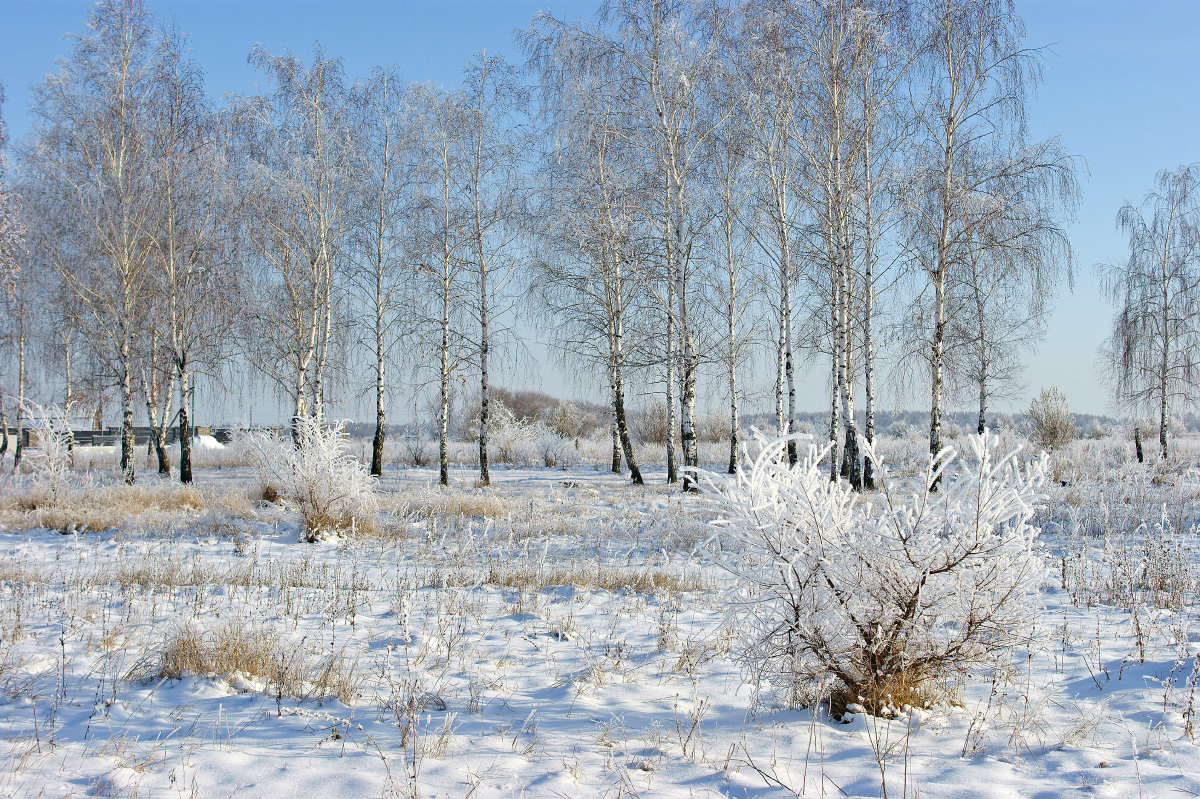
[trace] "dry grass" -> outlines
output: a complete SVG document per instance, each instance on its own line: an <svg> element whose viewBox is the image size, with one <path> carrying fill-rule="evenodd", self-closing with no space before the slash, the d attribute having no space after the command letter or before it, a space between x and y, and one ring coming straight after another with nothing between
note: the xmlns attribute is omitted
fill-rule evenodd
<svg viewBox="0 0 1200 799"><path fill-rule="evenodd" d="M248 495L242 490L214 490L176 484L142 484L136 485L112 484L57 492L54 496L36 489L13 492L0 500L0 530L19 531L42 528L64 532L97 532L152 524L165 526L204 511L221 513L231 517L243 517L252 513Z"/></svg>
<svg viewBox="0 0 1200 799"><path fill-rule="evenodd" d="M456 572L445 579L446 584L460 586L482 584L533 591L559 587L571 587L584 590L625 591L640 593L676 593L708 590L713 586L699 575L675 572L653 568L636 569L592 564L568 564L557 566L492 563L484 573Z"/></svg>
<svg viewBox="0 0 1200 799"><path fill-rule="evenodd" d="M524 506L512 499L487 491L451 491L432 490L420 492L409 492L386 495L381 498L381 509L420 520L430 520L475 519L482 518L499 519L513 516L523 510Z"/></svg>
<svg viewBox="0 0 1200 799"><path fill-rule="evenodd" d="M302 527L305 532L307 541L311 542L334 539L341 537L377 537L384 531L375 512L362 513L355 510L342 513L333 513L305 506L299 509Z"/></svg>
<svg viewBox="0 0 1200 799"><path fill-rule="evenodd" d="M31 674L27 660L18 656L0 637L0 697L9 700L14 700L32 693L36 685L37 680L35 675Z"/></svg>
<svg viewBox="0 0 1200 799"><path fill-rule="evenodd" d="M894 717L906 708L927 708L937 704L947 704L953 701L952 694L941 681L932 679L930 674L914 669L900 669L888 673L869 683L852 687L842 686L830 694L829 703L831 714L839 718L848 711L865 712L871 715L887 718Z"/></svg>
<svg viewBox="0 0 1200 799"><path fill-rule="evenodd" d="M9 585L18 585L25 586L39 584L44 584L50 582L50 576L41 571L14 557L7 557L0 560L0 586Z"/></svg>
<svg viewBox="0 0 1200 799"><path fill-rule="evenodd" d="M361 679L355 674L355 665L341 653L318 655L285 643L271 630L243 621L231 620L210 631L202 632L189 625L178 628L164 643L152 674L133 675L177 679L194 674L212 678L238 676L261 682L264 693L299 700L335 698L347 705L356 700Z"/></svg>
<svg viewBox="0 0 1200 799"><path fill-rule="evenodd" d="M145 593L168 592L178 588L213 586L264 588L297 588L333 591L363 591L371 588L361 573L340 571L324 562L306 560L294 561L270 561L263 563L242 563L224 567L197 561L184 562L166 558L148 558L130 562L124 562L114 569L99 570L80 582L89 585L115 585L124 591L139 590Z"/></svg>

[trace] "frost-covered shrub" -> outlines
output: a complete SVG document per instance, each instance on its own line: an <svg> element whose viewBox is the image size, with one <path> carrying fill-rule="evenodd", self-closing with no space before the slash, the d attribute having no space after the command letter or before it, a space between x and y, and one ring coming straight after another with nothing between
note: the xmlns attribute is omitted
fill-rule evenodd
<svg viewBox="0 0 1200 799"><path fill-rule="evenodd" d="M374 514L378 507L377 484L365 465L349 454L343 421L326 425L324 416L296 419L296 445L274 433L263 431L248 434L246 439L264 486L273 488L279 499L295 508L301 515L304 539L313 542L348 532L363 531L376 525Z"/></svg>
<svg viewBox="0 0 1200 799"><path fill-rule="evenodd" d="M1046 571L1034 545L1038 530L1028 524L1045 478L1046 457L1022 467L1012 453L998 458L998 437L989 433L969 437L970 457L963 461L948 449L932 460L913 496L902 501L896 484L868 446L866 455L875 459L881 492L877 503L861 502L845 482L831 482L821 461L825 453L810 445L806 457L794 468L787 467L785 438L766 443L758 457L730 479L707 473L701 478L720 517L717 537L722 562L735 578L729 601L741 639L741 662L755 679L779 690L790 705L827 697L836 711L857 704L876 714L933 700L933 687L1006 653L1023 637L1032 618L1032 598ZM936 494L925 490L940 474L944 477Z"/></svg>
<svg viewBox="0 0 1200 799"><path fill-rule="evenodd" d="M493 457L497 462L518 466L537 466L556 467L562 465L572 445L545 422L518 418L503 402L496 401L490 405L489 440Z"/></svg>
<svg viewBox="0 0 1200 799"><path fill-rule="evenodd" d="M72 447L72 436L66 410L58 406L42 406L29 402L26 406L26 413L29 419L27 427L31 435L33 445L23 455L23 466L30 473L31 487L40 495L40 500L56 503L63 492L69 488L73 478Z"/></svg>
<svg viewBox="0 0 1200 799"><path fill-rule="evenodd" d="M528 433L526 427L504 403L499 400L492 400L489 404L489 442L496 462L517 465L528 448Z"/></svg>
<svg viewBox="0 0 1200 799"><path fill-rule="evenodd" d="M537 421L527 427L528 438L540 465L550 468L564 466L569 453L573 448L570 442L562 437L553 429L541 421Z"/></svg>
<svg viewBox="0 0 1200 799"><path fill-rule="evenodd" d="M713 409L696 416L696 439L702 443L712 443L727 442L730 436L731 418L723 410Z"/></svg>
<svg viewBox="0 0 1200 799"><path fill-rule="evenodd" d="M644 409L632 411L628 416L627 422L631 434L635 440L641 443L665 446L674 432L668 424L668 413L666 405L662 403L656 403Z"/></svg>
<svg viewBox="0 0 1200 799"><path fill-rule="evenodd" d="M577 439L583 435L588 421L575 405L568 401L560 401L551 412L545 415L545 421L547 425L560 439Z"/></svg>
<svg viewBox="0 0 1200 799"><path fill-rule="evenodd" d="M1053 386L1043 390L1032 402L1027 414L1030 439L1038 446L1047 451L1060 449L1070 443L1076 437L1076 429L1066 398L1057 388Z"/></svg>

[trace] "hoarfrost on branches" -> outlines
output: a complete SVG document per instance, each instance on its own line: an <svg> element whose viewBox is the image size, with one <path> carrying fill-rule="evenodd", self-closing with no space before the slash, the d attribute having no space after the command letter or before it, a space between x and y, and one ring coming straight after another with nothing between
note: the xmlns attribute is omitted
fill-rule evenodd
<svg viewBox="0 0 1200 799"><path fill-rule="evenodd" d="M250 451L264 485L272 487L281 500L295 507L301 515L304 539L310 543L346 533L354 533L373 523L373 515L378 507L377 485L366 466L349 453L347 438L342 420L327 424L323 415L296 417L294 441L285 441L275 434L263 432L250 434L247 439Z"/></svg>
<svg viewBox="0 0 1200 799"><path fill-rule="evenodd" d="M29 430L36 433L36 448L31 454L27 454L25 461L30 471L32 488L44 492L50 504L57 502L64 491L69 488L74 480L72 452L72 433L69 426L68 409L58 406L43 406L27 401L26 408Z"/></svg>
<svg viewBox="0 0 1200 799"><path fill-rule="evenodd" d="M830 480L820 465L827 452L813 446L794 468L787 464L788 437L762 442L762 452L731 478L703 472L702 482L721 518L716 539L723 565L734 577L728 599L741 640L740 661L756 683L778 690L789 705L827 698L834 712L859 706L874 714L889 715L905 705L929 705L952 679L966 677L970 668L995 662L1023 640L1033 617L1033 596L1044 578L1044 565L1034 546L1039 530L1029 524L1046 475L1046 456L1022 465L1013 452L999 456L999 437L987 431L970 438L968 458L946 448L931 459L919 489L907 499L869 445L863 444L882 480L877 500L860 502L848 483Z"/></svg>

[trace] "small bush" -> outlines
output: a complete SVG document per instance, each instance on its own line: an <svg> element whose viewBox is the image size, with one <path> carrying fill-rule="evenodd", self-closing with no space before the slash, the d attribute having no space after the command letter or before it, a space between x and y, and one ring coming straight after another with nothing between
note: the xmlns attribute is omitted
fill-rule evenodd
<svg viewBox="0 0 1200 799"><path fill-rule="evenodd" d="M792 706L827 697L836 713L855 703L872 713L886 715L905 704L922 704L934 698L928 690L1006 654L1021 639L1032 618L1032 599L1045 573L1033 543L1039 531L1027 524L1045 478L1046 456L1024 469L1009 455L997 458L998 437L987 433L969 438L972 458L964 463L948 448L931 460L924 476L926 488L945 475L937 494L922 492L901 505L887 472L864 441L866 454L876 462L881 492L880 504L861 504L846 482L830 482L821 461L826 453L812 446L799 466L788 468L785 438L765 444L761 454L731 479L706 473L701 480L722 519L721 562L736 578L728 597L742 641L740 660L754 678L780 690Z"/></svg>
<svg viewBox="0 0 1200 799"><path fill-rule="evenodd" d="M405 464L417 467L423 467L432 462L432 457L425 443L418 433L403 440L401 447L403 460Z"/></svg>
<svg viewBox="0 0 1200 799"><path fill-rule="evenodd" d="M56 406L42 406L28 402L25 407L29 420L28 428L36 445L24 454L24 466L29 473L33 491L37 495L36 504L56 504L73 483L72 436L69 426L67 409Z"/></svg>
<svg viewBox="0 0 1200 799"><path fill-rule="evenodd" d="M262 432L250 435L250 446L264 486L273 489L279 499L294 507L301 515L304 539L311 542L361 530L368 533L376 526L375 512L378 508L377 486L367 467L348 453L348 441L342 421L326 426L323 416L297 418L297 447L273 433Z"/></svg>
<svg viewBox="0 0 1200 799"><path fill-rule="evenodd" d="M570 442L545 423L539 421L534 423L527 428L532 448L537 456L539 465L549 468L564 466L568 455L572 448Z"/></svg>
<svg viewBox="0 0 1200 799"><path fill-rule="evenodd" d="M558 403L552 411L545 416L545 423L555 435L562 439L573 440L583 435L588 425L588 421L575 405L567 400Z"/></svg>
<svg viewBox="0 0 1200 799"><path fill-rule="evenodd" d="M1032 402L1027 414L1030 438L1036 445L1047 451L1053 451L1063 448L1076 437L1076 428L1066 398L1053 386L1043 390Z"/></svg>
<svg viewBox="0 0 1200 799"><path fill-rule="evenodd" d="M631 433L636 440L644 444L665 446L674 432L667 423L668 419L668 409L664 403L656 403L645 409L632 412L629 416L628 422Z"/></svg>

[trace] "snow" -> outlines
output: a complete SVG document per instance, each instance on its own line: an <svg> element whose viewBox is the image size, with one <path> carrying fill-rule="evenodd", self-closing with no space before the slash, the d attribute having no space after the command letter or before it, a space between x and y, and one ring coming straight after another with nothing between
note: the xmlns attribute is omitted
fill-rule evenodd
<svg viewBox="0 0 1200 799"><path fill-rule="evenodd" d="M1040 592L1037 627L1006 668L945 689L945 702L889 720L853 714L845 724L820 710L783 708L770 693L757 693L736 664L722 591L729 576L706 552L708 513L699 502L656 484L636 491L615 476L582 468L569 470L497 469L492 490L432 491L430 469L395 470L384 480L384 503L502 497L506 513L462 518L431 512L394 512L378 538L300 545L294 515L264 504L234 523L239 535L220 535L199 524L186 534L136 525L106 533L63 536L43 530L0 533L0 796L232 796L613 797L882 796L943 797L1165 796L1200 793L1200 753L1184 731L1195 690L1200 629L1193 610L1074 601L1056 569L1072 538L1056 526L1043 536L1050 573ZM229 624L277 640L277 663L342 655L352 670L353 696L280 696L270 674L189 672L174 680L160 675L164 645L186 625L211 632ZM229 491L253 488L249 469L199 471L199 483ZM651 590L596 586L651 574L678 582ZM530 578L575 573L575 586ZM1086 556L1102 559L1098 541Z"/></svg>
<svg viewBox="0 0 1200 799"><path fill-rule="evenodd" d="M224 450L226 446L210 435L198 435L192 437L192 444L194 448L204 450Z"/></svg>

